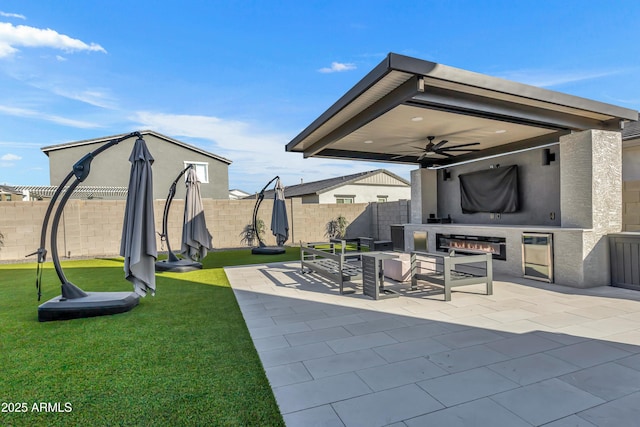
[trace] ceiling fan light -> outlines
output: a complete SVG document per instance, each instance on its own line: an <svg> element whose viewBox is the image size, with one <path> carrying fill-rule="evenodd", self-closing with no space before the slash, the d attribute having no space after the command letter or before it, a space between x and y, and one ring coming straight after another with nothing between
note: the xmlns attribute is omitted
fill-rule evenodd
<svg viewBox="0 0 640 427"><path fill-rule="evenodd" d="M366 140L365 139L364 144L369 144L373 143L373 140Z"/></svg>
<svg viewBox="0 0 640 427"><path fill-rule="evenodd" d="M415 122L419 122L423 120L423 117L419 116L416 116L411 118L411 121Z"/></svg>

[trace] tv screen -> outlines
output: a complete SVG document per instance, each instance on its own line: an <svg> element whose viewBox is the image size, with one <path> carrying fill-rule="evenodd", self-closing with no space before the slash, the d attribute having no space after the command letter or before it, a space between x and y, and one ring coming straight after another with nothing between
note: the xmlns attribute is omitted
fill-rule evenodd
<svg viewBox="0 0 640 427"><path fill-rule="evenodd" d="M462 212L466 214L479 212L502 213L511 213L519 211L518 178L517 164L512 166L501 167L473 172L459 175L460 182L461 204Z"/></svg>

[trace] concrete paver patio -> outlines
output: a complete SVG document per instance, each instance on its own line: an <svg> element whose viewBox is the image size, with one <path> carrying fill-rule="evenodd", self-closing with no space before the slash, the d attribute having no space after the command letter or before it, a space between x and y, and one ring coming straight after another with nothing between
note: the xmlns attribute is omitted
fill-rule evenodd
<svg viewBox="0 0 640 427"><path fill-rule="evenodd" d="M483 295L483 286L458 287L450 302L444 302L439 288L410 291L404 285L393 285L404 294L398 298L375 301L358 293L340 296L336 286L313 274L301 275L299 262L225 268L287 426L493 426L638 426L640 421L640 292L605 286L583 290L510 277L497 277L492 296Z"/></svg>

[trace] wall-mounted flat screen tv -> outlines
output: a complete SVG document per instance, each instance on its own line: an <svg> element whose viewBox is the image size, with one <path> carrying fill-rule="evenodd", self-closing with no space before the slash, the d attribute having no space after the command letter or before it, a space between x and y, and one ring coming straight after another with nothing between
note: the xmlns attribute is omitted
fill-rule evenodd
<svg viewBox="0 0 640 427"><path fill-rule="evenodd" d="M512 166L501 167L483 170L459 175L462 213L468 214L480 212L501 213L511 213L519 211L518 170L517 165L510 165Z"/></svg>

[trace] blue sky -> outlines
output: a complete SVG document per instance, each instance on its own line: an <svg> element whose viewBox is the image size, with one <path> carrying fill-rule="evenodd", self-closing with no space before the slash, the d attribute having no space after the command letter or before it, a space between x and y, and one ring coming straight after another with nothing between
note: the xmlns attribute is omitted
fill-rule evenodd
<svg viewBox="0 0 640 427"><path fill-rule="evenodd" d="M0 183L19 185L49 185L48 159L39 149L45 146L147 129L151 129L233 160L229 170L229 187L257 192L277 173L286 185L384 167L408 179L411 167L343 160L303 159L301 154L285 152L283 147L391 52L398 53L469 70L640 110L640 8L637 1L544 1L376 1L218 1L106 0L58 2L5 0L0 5Z"/></svg>

